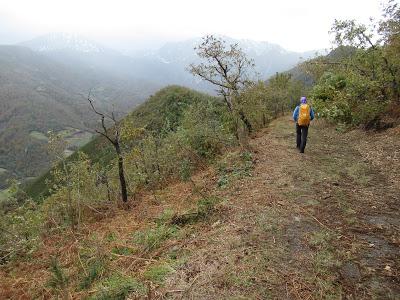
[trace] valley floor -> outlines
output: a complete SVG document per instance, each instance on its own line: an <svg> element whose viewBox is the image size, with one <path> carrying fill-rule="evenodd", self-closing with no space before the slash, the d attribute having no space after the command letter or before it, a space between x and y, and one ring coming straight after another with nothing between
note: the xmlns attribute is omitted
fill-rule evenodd
<svg viewBox="0 0 400 300"><path fill-rule="evenodd" d="M114 216L89 225L77 236L45 242L43 247L48 250L40 252L29 262L0 270L1 281L0 286L3 296L28 299L37 297L50 298L55 294L39 279L50 275L46 270L49 255L60 254L63 267L71 274L83 266L78 261L80 251L91 236L104 243L104 251L108 253L118 245L128 249L133 248L132 252L116 252L110 268L119 273L149 281L143 294L133 292L129 298L160 299L400 299L400 129L396 128L380 133L367 133L356 130L343 133L321 122L311 126L305 155L298 153L294 145L294 124L285 116L274 122L250 141L253 167L249 174L235 178L233 172L222 181L221 174L212 168L202 171L193 178L193 182L175 184L154 195L143 196L141 204L128 211L117 212ZM157 247L137 248L132 241L132 234L152 223L155 215L162 213L166 208L181 213L189 210L204 193L222 199L206 220L181 227L180 233L167 236ZM90 291L78 292L72 286L64 295L71 298L83 298L94 293L96 289L95 283ZM162 264L164 269L150 268Z"/></svg>

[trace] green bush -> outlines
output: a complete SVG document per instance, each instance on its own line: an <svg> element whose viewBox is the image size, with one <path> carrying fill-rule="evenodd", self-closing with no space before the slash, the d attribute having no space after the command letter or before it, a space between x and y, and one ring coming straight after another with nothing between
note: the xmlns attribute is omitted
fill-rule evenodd
<svg viewBox="0 0 400 300"><path fill-rule="evenodd" d="M18 207L11 212L5 213L0 211L0 258L1 256L0 264L3 264L15 259L25 259L38 247L40 239L40 234L43 227L43 214L39 206L31 200L27 200L23 205Z"/></svg>
<svg viewBox="0 0 400 300"><path fill-rule="evenodd" d="M377 82L366 80L358 75L353 73L341 74L336 74L332 72L326 72L320 79L317 85L314 86L310 96L313 100L313 106L319 117L326 118L335 123L340 123L352 125L366 125L379 119L387 106L385 101L379 100L379 88Z"/></svg>
<svg viewBox="0 0 400 300"><path fill-rule="evenodd" d="M377 123L379 122L380 118L384 112L385 112L387 107L387 103L377 102L372 102L372 101L367 103L363 103L357 107L357 109L354 113L353 123L357 125L364 125L364 127L369 128L373 128L377 127Z"/></svg>
<svg viewBox="0 0 400 300"><path fill-rule="evenodd" d="M183 139L191 149L201 157L209 159L212 158L221 153L222 149L234 145L235 141L234 134L230 127L230 124L225 124L224 121L228 118L226 108L221 103L214 101L200 101L190 106L184 115L181 128Z"/></svg>
<svg viewBox="0 0 400 300"><path fill-rule="evenodd" d="M313 100L313 108L317 114L318 117L325 118L333 122L337 123L341 123L352 124L353 122L353 117L351 109L349 105L346 101L341 101L321 100Z"/></svg>
<svg viewBox="0 0 400 300"><path fill-rule="evenodd" d="M159 226L167 224L169 224L171 220L175 214L175 212L171 209L166 209L156 218L155 223Z"/></svg>

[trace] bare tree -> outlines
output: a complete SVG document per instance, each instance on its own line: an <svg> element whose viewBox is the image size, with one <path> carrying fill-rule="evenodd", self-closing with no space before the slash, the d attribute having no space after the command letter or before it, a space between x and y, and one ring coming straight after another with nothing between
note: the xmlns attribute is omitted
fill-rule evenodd
<svg viewBox="0 0 400 300"><path fill-rule="evenodd" d="M227 46L225 41L212 35L204 36L202 43L195 48L199 57L205 61L198 64L190 64L189 70L192 74L201 78L211 83L217 87L217 93L223 97L228 108L231 113L237 113L247 128L248 132L252 132L252 126L249 120L246 116L243 109L238 101L240 91L251 83L249 79L248 72L254 65L253 61L247 58L244 52L239 48L238 44L232 44Z"/></svg>
<svg viewBox="0 0 400 300"><path fill-rule="evenodd" d="M118 163L119 178L122 198L122 202L128 202L128 197L127 188L124 169L124 161L122 153L121 144L121 134L120 125L115 116L114 110L110 115L103 113L99 111L95 108L93 100L91 97L91 92L89 92L87 99L92 109L96 114L100 116L101 120L102 131L96 129L95 131L99 134L106 138L113 146L116 152ZM111 121L113 125L111 128L107 129L106 124L106 119Z"/></svg>

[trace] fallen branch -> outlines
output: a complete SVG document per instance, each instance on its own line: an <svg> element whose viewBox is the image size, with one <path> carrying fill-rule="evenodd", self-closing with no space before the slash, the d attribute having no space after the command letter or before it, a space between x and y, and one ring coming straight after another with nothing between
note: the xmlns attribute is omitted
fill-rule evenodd
<svg viewBox="0 0 400 300"><path fill-rule="evenodd" d="M85 206L91 210L99 214L106 215L106 213L101 212L87 204L84 204L84 206Z"/></svg>

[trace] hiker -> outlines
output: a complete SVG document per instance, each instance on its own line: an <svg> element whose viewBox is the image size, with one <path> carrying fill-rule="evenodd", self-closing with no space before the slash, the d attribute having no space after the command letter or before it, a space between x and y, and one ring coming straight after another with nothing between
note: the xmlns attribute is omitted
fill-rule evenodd
<svg viewBox="0 0 400 300"><path fill-rule="evenodd" d="M308 128L310 124L310 121L314 119L314 112L312 108L307 103L307 99L304 95L301 99L301 103L295 109L293 113L293 118L296 123L296 139L297 149L301 152L299 153L303 153L306 146L307 137L308 133Z"/></svg>

